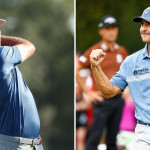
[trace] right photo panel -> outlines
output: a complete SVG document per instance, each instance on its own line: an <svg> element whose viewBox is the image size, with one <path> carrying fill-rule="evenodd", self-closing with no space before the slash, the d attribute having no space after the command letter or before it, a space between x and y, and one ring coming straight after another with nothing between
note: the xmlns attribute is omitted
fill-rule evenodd
<svg viewBox="0 0 150 150"><path fill-rule="evenodd" d="M150 1L137 1L133 0L121 1L116 0L112 1L96 0L93 1L89 0L76 0L76 60L75 64L76 70L76 108L76 150L150 150L150 69Z"/></svg>

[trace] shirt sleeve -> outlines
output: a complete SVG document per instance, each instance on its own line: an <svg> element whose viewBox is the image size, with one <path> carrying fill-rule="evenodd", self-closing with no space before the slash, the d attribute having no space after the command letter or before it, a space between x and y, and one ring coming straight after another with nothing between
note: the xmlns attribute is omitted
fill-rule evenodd
<svg viewBox="0 0 150 150"><path fill-rule="evenodd" d="M122 89L123 91L125 89L127 85L126 78L127 71L126 66L126 58L121 65L120 68L120 70L111 78L110 82L116 86Z"/></svg>
<svg viewBox="0 0 150 150"><path fill-rule="evenodd" d="M0 52L0 62L1 62L0 66L2 70L2 72L7 72L11 70L13 68L18 64L20 64L22 59L21 56L19 49L15 46L9 47L11 46L6 46L2 47L2 48Z"/></svg>
<svg viewBox="0 0 150 150"><path fill-rule="evenodd" d="M129 57L129 54L127 50L122 46L122 51L123 59L125 59L128 55Z"/></svg>

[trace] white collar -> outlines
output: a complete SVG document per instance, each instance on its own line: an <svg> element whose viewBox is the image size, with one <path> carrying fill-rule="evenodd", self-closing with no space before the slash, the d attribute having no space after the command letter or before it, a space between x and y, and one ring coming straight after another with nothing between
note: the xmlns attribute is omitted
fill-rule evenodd
<svg viewBox="0 0 150 150"><path fill-rule="evenodd" d="M108 50L108 48L105 42L104 42L99 46L104 50ZM116 42L114 45L114 49L118 49L119 47L119 46Z"/></svg>

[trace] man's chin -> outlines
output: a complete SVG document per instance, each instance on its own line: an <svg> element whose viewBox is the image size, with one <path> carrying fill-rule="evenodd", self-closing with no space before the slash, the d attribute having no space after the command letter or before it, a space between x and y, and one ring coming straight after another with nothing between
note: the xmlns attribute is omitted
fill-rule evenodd
<svg viewBox="0 0 150 150"><path fill-rule="evenodd" d="M141 40L145 43L150 43L150 38L149 40L145 39L143 39Z"/></svg>

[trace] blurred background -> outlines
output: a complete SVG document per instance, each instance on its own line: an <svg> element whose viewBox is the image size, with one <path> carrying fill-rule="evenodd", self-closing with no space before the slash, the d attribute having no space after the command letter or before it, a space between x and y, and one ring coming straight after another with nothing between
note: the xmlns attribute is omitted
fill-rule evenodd
<svg viewBox="0 0 150 150"><path fill-rule="evenodd" d="M27 61L19 66L29 87L34 95L40 116L41 122L41 135L43 139L43 143L45 150L59 150L57 149L65 150L69 150L73 149L74 145L74 122L73 113L74 81L74 40L73 36L74 24L74 0L6 0L1 0L0 11L0 18L6 19L7 23L1 30L2 34L5 35L16 36L24 38L34 43L36 50L35 54Z"/></svg>
<svg viewBox="0 0 150 150"><path fill-rule="evenodd" d="M140 33L139 35L139 30L140 24L132 22L133 17L141 15L144 9L150 6L150 2L149 1L145 1L129 0L124 1L112 0L114 1L108 0L93 0L95 1L89 0L76 0L76 19L77 25L76 23L76 28L77 36L76 34L77 40L77 47L82 54L87 48L88 48L100 40L100 38L98 34L98 25L100 21L101 18L106 15L112 15L117 19L119 26L119 37L117 42L122 45L127 49L130 54L140 49L141 48L143 48L144 44L141 40Z"/></svg>

